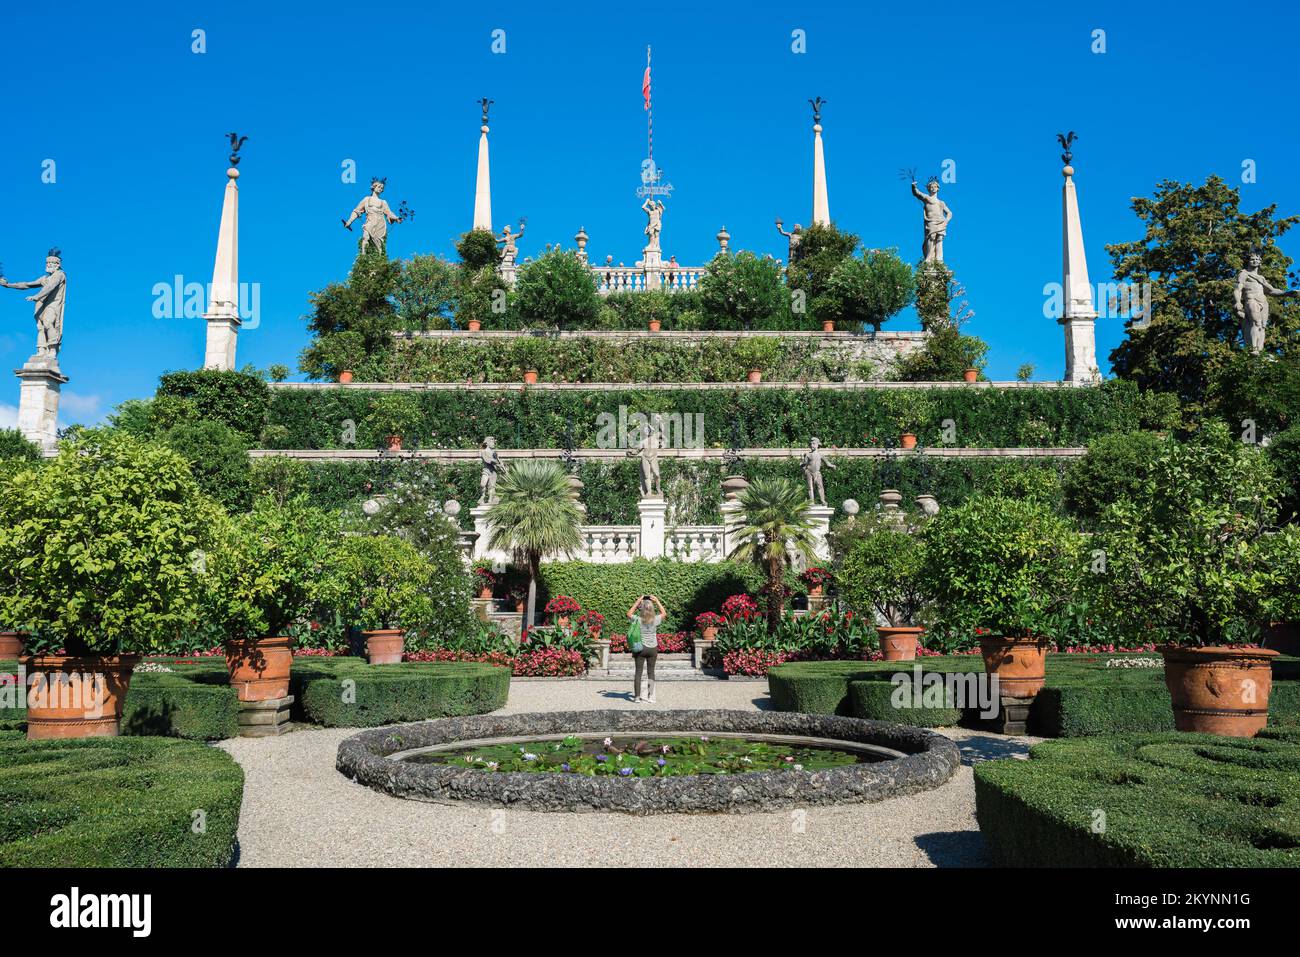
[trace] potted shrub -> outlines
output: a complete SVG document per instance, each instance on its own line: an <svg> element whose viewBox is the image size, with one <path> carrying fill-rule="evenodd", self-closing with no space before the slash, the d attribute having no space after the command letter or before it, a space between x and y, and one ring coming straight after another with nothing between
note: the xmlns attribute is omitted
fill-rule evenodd
<svg viewBox="0 0 1300 957"><path fill-rule="evenodd" d="M935 402L923 393L915 390L900 390L888 395L888 405L896 421L900 434L900 443L903 449L914 449L917 444L917 437L932 418L935 411Z"/></svg>
<svg viewBox="0 0 1300 957"><path fill-rule="evenodd" d="M977 382L979 373L978 369L974 368L968 368L963 371L963 380L968 383L973 383Z"/></svg>
<svg viewBox="0 0 1300 957"><path fill-rule="evenodd" d="M1171 695L1177 729L1250 738L1266 725L1272 661L1277 652L1253 646L1258 640L1261 613L1286 614L1288 605L1270 596L1286 577L1268 569L1278 547L1289 543L1267 535L1277 518L1280 484L1262 450L1235 440L1222 425L1207 426L1194 443L1165 442L1152 464L1149 481L1102 509L1096 543L1106 554L1106 574L1099 576L1098 601L1128 632L1163 644L1166 683Z"/></svg>
<svg viewBox="0 0 1300 957"><path fill-rule="evenodd" d="M824 592L824 587L831 579L831 574L824 568L817 566L811 566L799 574L799 579L806 586L809 597L821 597Z"/></svg>
<svg viewBox="0 0 1300 957"><path fill-rule="evenodd" d="M342 384L348 384L353 382L354 375L352 370L348 370L344 369L339 373L338 382Z"/></svg>
<svg viewBox="0 0 1300 957"><path fill-rule="evenodd" d="M514 340L511 347L511 356L522 374L522 378L525 384L537 384L539 377L539 370L546 353L546 342L539 337L527 336Z"/></svg>
<svg viewBox="0 0 1300 957"><path fill-rule="evenodd" d="M825 333L833 333L835 330L835 321L827 319L822 321L822 331Z"/></svg>
<svg viewBox="0 0 1300 957"><path fill-rule="evenodd" d="M474 580L480 600L491 600L493 596L493 591L497 580L489 562L481 560L474 563L473 571Z"/></svg>
<svg viewBox="0 0 1300 957"><path fill-rule="evenodd" d="M775 363L779 347L776 341L766 336L748 336L739 340L734 350L736 358L744 368L748 370L747 381L754 383L761 383L763 370L769 368Z"/></svg>
<svg viewBox="0 0 1300 957"><path fill-rule="evenodd" d="M701 640L712 641L716 639L719 628L726 624L727 619L718 614L711 612L705 612L696 616L695 622L700 631Z"/></svg>
<svg viewBox="0 0 1300 957"><path fill-rule="evenodd" d="M657 318L653 318L648 321L648 327L650 332L659 332L661 328L661 320Z"/></svg>
<svg viewBox="0 0 1300 957"><path fill-rule="evenodd" d="M478 319L470 319L468 322L468 332L479 332L481 329L481 321Z"/></svg>
<svg viewBox="0 0 1300 957"><path fill-rule="evenodd" d="M107 434L64 444L57 458L43 467L19 470L0 483L0 619L26 634L26 656L19 661L29 677L28 738L35 739L116 735L132 672L142 653L162 652L173 635L193 629L204 572L203 553L224 517L220 507L200 491L185 460L175 452L120 434Z"/></svg>
<svg viewBox="0 0 1300 957"><path fill-rule="evenodd" d="M884 624L875 628L885 660L915 660L920 635L925 630L916 622L924 604L923 571L924 547L919 535L900 529L880 519L866 519L867 524L844 558L839 577L841 594L850 605L861 612L871 610Z"/></svg>
<svg viewBox="0 0 1300 957"><path fill-rule="evenodd" d="M264 701L287 696L292 658L291 627L305 615L319 595L329 567L328 556L336 536L335 524L327 515L304 504L301 498L282 505L269 498L260 498L250 513L234 517L208 560L209 615L226 636L225 655L231 682L241 701Z"/></svg>
<svg viewBox="0 0 1300 957"><path fill-rule="evenodd" d="M580 629L585 629L592 639L599 639L602 633L606 618L599 612L593 609L585 612L578 617L577 624Z"/></svg>
<svg viewBox="0 0 1300 957"><path fill-rule="evenodd" d="M1035 696L1045 682L1045 657L1050 638L1057 633L1077 596L1083 561L1082 538L1070 522L1054 513L1049 506L1034 501L979 495L930 519L923 532L922 578L924 590L935 600L937 615L947 624L978 630L986 671L998 676L1002 695L1023 698Z"/></svg>
<svg viewBox="0 0 1300 957"><path fill-rule="evenodd" d="M581 605L573 598L563 595L559 595L549 600L544 609L547 614L551 616L554 624L561 628L569 627L570 617L581 612Z"/></svg>
<svg viewBox="0 0 1300 957"><path fill-rule="evenodd" d="M1264 646L1286 655L1300 655L1300 526L1292 524L1284 527L1278 532L1264 537L1259 544L1260 554L1254 565L1263 577L1260 595L1262 607L1257 619L1264 628Z"/></svg>
<svg viewBox="0 0 1300 957"><path fill-rule="evenodd" d="M403 436L410 434L419 415L418 409L410 396L400 393L385 393L377 397L373 402L367 421L373 434L381 437L389 451L399 451L402 447Z"/></svg>
<svg viewBox="0 0 1300 957"><path fill-rule="evenodd" d="M429 620L433 608L430 595L431 571L429 563L411 543L392 535L350 535L343 538L335 550L327 587L328 601L346 612L351 621L360 628L366 640L366 654L371 665L398 664L403 660L405 630Z"/></svg>

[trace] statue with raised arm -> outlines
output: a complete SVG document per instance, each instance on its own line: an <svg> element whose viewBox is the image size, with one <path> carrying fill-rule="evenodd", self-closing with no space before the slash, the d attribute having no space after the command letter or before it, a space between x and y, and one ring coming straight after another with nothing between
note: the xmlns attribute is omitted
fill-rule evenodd
<svg viewBox="0 0 1300 957"><path fill-rule="evenodd" d="M494 437L489 436L484 439L480 452L481 469L479 505L492 504L496 501L496 487L498 479L504 470L504 465L497 450Z"/></svg>
<svg viewBox="0 0 1300 957"><path fill-rule="evenodd" d="M525 231L526 219L521 217L517 234L512 232L508 224L504 226L503 234L495 239L498 245L504 245L501 254L501 267L508 268L515 266L517 258L518 250L516 241L521 238Z"/></svg>
<svg viewBox="0 0 1300 957"><path fill-rule="evenodd" d="M801 463L808 488L809 501L815 504L820 498L821 506L827 506L826 498L821 471L823 467L833 469L837 468L820 450L820 440L814 436L810 441L810 449L801 456Z"/></svg>
<svg viewBox="0 0 1300 957"><path fill-rule="evenodd" d="M56 369L58 365L58 355L61 345L66 294L66 276L62 269L60 249L53 248L48 251L45 267L46 275L28 282L9 282L0 274L0 287L23 290L30 289L40 290L33 295L26 297L27 301L35 303L34 314L37 326L37 347L36 356L48 360Z"/></svg>
<svg viewBox="0 0 1300 957"><path fill-rule="evenodd" d="M656 418L641 428L642 438L637 448L628 450L627 456L638 455L640 468L640 488L642 499L662 495L658 452L661 447L660 425Z"/></svg>
<svg viewBox="0 0 1300 957"><path fill-rule="evenodd" d="M783 222L779 217L776 221L776 228L779 234L788 239L788 252L787 265L793 264L797 257L802 239L802 228L800 224L794 224L792 231L788 232L783 229Z"/></svg>
<svg viewBox="0 0 1300 957"><path fill-rule="evenodd" d="M1300 291L1289 291L1272 286L1261 274L1262 256L1257 252L1252 252L1248 258L1247 266L1238 273L1234 293L1235 312L1241 322L1243 341L1252 354L1258 354L1263 351L1270 309L1268 295L1284 298L1296 297Z"/></svg>
<svg viewBox="0 0 1300 957"><path fill-rule="evenodd" d="M931 177L927 185L927 192L922 194L914 178L911 183L912 194L924 205L924 224L923 257L925 261L943 262L943 243L947 228L952 216L951 210L938 196L940 185L937 178Z"/></svg>
<svg viewBox="0 0 1300 957"><path fill-rule="evenodd" d="M403 220L393 213L386 201L381 198L386 186L386 178L375 177L371 182L371 193L358 204L347 220L343 221L344 227L350 230L353 222L364 217L363 232L360 249L360 254L365 254L368 246L373 246L376 251L385 252L387 230L390 223L398 223Z"/></svg>
<svg viewBox="0 0 1300 957"><path fill-rule="evenodd" d="M647 249L659 250L663 215L665 207L663 201L657 201L651 197L647 197L641 208L647 213L648 221L645 232L648 238Z"/></svg>

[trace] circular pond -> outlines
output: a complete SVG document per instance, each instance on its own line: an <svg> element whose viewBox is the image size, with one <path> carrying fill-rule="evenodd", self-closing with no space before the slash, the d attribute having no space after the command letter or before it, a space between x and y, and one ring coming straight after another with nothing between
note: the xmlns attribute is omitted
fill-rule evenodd
<svg viewBox="0 0 1300 957"><path fill-rule="evenodd" d="M869 802L930 789L950 779L961 759L951 740L922 729L872 721L815 714L736 711L643 711L619 710L451 718L371 730L347 738L339 747L336 768L360 783L395 796L434 802L458 801L544 810L609 810L638 813L749 811L846 802Z"/></svg>

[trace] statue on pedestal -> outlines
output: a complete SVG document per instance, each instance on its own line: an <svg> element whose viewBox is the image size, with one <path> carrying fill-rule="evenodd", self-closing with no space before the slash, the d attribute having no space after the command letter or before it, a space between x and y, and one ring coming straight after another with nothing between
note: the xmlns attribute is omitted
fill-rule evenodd
<svg viewBox="0 0 1300 957"><path fill-rule="evenodd" d="M787 266L793 264L798 256L802 238L802 227L797 222L793 227L792 231L788 232L783 229L783 221L779 217L775 223L778 233L788 239L788 251Z"/></svg>
<svg viewBox="0 0 1300 957"><path fill-rule="evenodd" d="M638 455L640 462L640 489L642 498L662 496L658 451L662 446L659 423L653 421L642 429L642 439L638 448L628 450L627 456Z"/></svg>
<svg viewBox="0 0 1300 957"><path fill-rule="evenodd" d="M823 467L835 469L834 463L828 460L820 450L820 440L814 436L810 441L810 449L801 456L801 463L808 488L809 501L815 504L820 498L821 506L827 506L826 498L821 471Z"/></svg>
<svg viewBox="0 0 1300 957"><path fill-rule="evenodd" d="M1288 291L1273 287L1259 272L1263 257L1257 252L1252 252L1248 258L1247 267L1239 272L1234 290L1235 313L1241 321L1243 341L1252 354L1259 354L1263 350L1270 309L1268 299L1270 295L1285 298L1300 296L1300 291Z"/></svg>
<svg viewBox="0 0 1300 957"><path fill-rule="evenodd" d="M519 224L519 230L516 234L512 232L508 224L504 226L503 234L496 238L496 242L503 247L501 254L501 267L508 269L514 267L516 263L518 251L516 240L522 237L525 231L526 219L521 217Z"/></svg>
<svg viewBox="0 0 1300 957"><path fill-rule="evenodd" d="M402 222L402 218L394 214L387 203L381 197L386 185L386 178L375 177L371 182L371 193L357 205L348 219L343 221L344 227L351 231L351 224L359 218L364 217L363 232L360 249L360 254L365 254L368 246L373 246L376 251L384 252L386 247L386 237L388 225Z"/></svg>
<svg viewBox="0 0 1300 957"><path fill-rule="evenodd" d="M504 464L497 451L494 437L489 436L484 439L480 452L481 469L479 505L492 504L496 501L496 487L499 476L504 470Z"/></svg>
<svg viewBox="0 0 1300 957"><path fill-rule="evenodd" d="M663 216L665 207L663 202L649 197L643 202L642 209L647 213L648 221L645 232L648 238L646 250L659 250Z"/></svg>
<svg viewBox="0 0 1300 957"><path fill-rule="evenodd" d="M46 275L28 282L9 282L0 274L0 287L23 290L28 289L40 289L36 294L26 297L26 301L35 303L34 315L37 326L37 350L34 358L40 358L57 369L63 329L63 319L66 296L66 276L62 269L60 249L52 248L48 253L45 265Z"/></svg>
<svg viewBox="0 0 1300 957"><path fill-rule="evenodd" d="M937 178L931 177L927 185L927 193L921 193L914 178L911 183L912 194L924 204L924 224L923 257L925 261L943 262L943 242L947 228L953 214L947 205L938 196L940 185Z"/></svg>

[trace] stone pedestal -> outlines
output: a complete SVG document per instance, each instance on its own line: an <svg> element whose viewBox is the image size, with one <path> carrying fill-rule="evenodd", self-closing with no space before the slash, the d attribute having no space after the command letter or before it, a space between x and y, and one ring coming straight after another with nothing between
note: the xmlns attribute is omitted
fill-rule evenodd
<svg viewBox="0 0 1300 957"><path fill-rule="evenodd" d="M239 715L238 719L240 736L249 737L277 736L290 730L290 709L295 697L291 695L280 698L239 703Z"/></svg>
<svg viewBox="0 0 1300 957"><path fill-rule="evenodd" d="M661 558L665 553L665 532L666 500L661 496L650 496L639 500L638 507L640 518L640 556L646 558Z"/></svg>
<svg viewBox="0 0 1300 957"><path fill-rule="evenodd" d="M716 643L716 639L704 639L697 637L693 640L692 647L692 665L698 670L702 670L709 655Z"/></svg>
<svg viewBox="0 0 1300 957"><path fill-rule="evenodd" d="M662 286L662 276L663 264L661 256L661 250L657 247L644 247L641 265L644 272L646 290L659 290Z"/></svg>
<svg viewBox="0 0 1300 957"><path fill-rule="evenodd" d="M215 370L235 370L235 361L238 330L241 324L241 319L225 316L205 316L207 326L204 365L204 369Z"/></svg>
<svg viewBox="0 0 1300 957"><path fill-rule="evenodd" d="M1017 698L1003 695L1000 698L998 715L993 718L984 720L984 725L993 732L1009 735L1026 735L1029 715L1034 698Z"/></svg>
<svg viewBox="0 0 1300 957"><path fill-rule="evenodd" d="M811 522L814 541L814 550L818 559L822 561L829 561L830 557L829 543L827 538L829 531L830 520L835 510L831 506L814 505L809 508L809 515Z"/></svg>
<svg viewBox="0 0 1300 957"><path fill-rule="evenodd" d="M471 600L472 607L474 616L479 620L486 623L492 621L493 600L476 598Z"/></svg>
<svg viewBox="0 0 1300 957"><path fill-rule="evenodd" d="M1066 364L1065 381L1080 384L1092 384L1101 381L1096 357L1094 322L1093 318L1070 318L1063 321L1065 334Z"/></svg>
<svg viewBox="0 0 1300 957"><path fill-rule="evenodd" d="M490 538L491 526L486 517L490 507L484 503L471 507L470 512L474 525L473 533L474 537L471 554L474 561L487 556L488 542Z"/></svg>
<svg viewBox="0 0 1300 957"><path fill-rule="evenodd" d="M738 544L737 530L743 523L742 517L743 509L740 503L734 499L725 499L720 507L723 527L723 534L722 553L724 557L729 556Z"/></svg>
<svg viewBox="0 0 1300 957"><path fill-rule="evenodd" d="M595 668L601 670L608 670L610 665L610 650L611 644L610 640L601 638L593 641L593 653L590 661L590 665Z"/></svg>
<svg viewBox="0 0 1300 957"><path fill-rule="evenodd" d="M32 356L15 374L21 381L18 420L18 428L27 439L48 451L56 448L58 413L61 386L69 381L60 371L56 360L42 356Z"/></svg>

